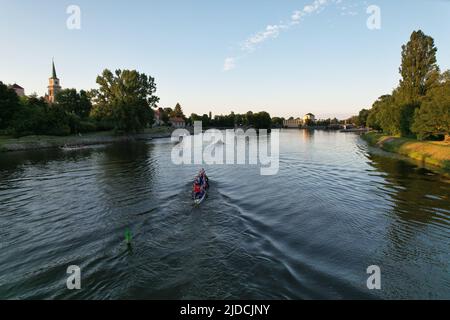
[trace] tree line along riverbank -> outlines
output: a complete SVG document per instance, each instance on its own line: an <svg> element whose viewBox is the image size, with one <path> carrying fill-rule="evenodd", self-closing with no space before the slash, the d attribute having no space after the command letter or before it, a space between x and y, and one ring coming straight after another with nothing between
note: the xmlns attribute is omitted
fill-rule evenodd
<svg viewBox="0 0 450 320"><path fill-rule="evenodd" d="M413 139L392 136L371 132L362 135L362 138L369 143L369 145L378 147L385 151L396 153L421 162L425 165L429 165L441 168L450 173L450 142L446 141L420 141Z"/></svg>

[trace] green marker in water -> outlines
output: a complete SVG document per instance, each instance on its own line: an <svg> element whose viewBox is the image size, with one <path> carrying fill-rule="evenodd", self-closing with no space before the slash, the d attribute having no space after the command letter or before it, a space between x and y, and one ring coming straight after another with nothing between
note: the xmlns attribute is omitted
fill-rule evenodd
<svg viewBox="0 0 450 320"><path fill-rule="evenodd" d="M126 229L125 234L125 242L128 244L126 245L131 245L131 233L129 229Z"/></svg>

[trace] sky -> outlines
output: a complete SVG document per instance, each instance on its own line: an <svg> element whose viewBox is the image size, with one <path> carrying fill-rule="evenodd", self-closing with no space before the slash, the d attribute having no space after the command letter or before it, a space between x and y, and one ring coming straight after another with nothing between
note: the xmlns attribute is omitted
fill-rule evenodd
<svg viewBox="0 0 450 320"><path fill-rule="evenodd" d="M298 117L310 112L321 118L335 117L342 118L355 114L362 108L369 108L380 95L391 92L400 79L401 46L407 42L412 31L420 29L435 39L438 62L442 70L450 69L450 0L215 0L131 0L127 1L47 0L0 0L0 81L8 84L19 83L29 95L34 92L44 96L51 72L51 61L54 56L58 76L64 88L90 89L96 87L96 77L105 69L135 69L155 77L161 107L174 107L177 102L181 104L186 115L207 113L220 114L266 111L273 116ZM76 5L80 10L80 29L69 29L66 21L73 22L73 11L66 13L70 5ZM373 20L375 11L367 12L368 8L379 8L380 19ZM368 27L368 19L371 23L380 21L379 28Z"/></svg>

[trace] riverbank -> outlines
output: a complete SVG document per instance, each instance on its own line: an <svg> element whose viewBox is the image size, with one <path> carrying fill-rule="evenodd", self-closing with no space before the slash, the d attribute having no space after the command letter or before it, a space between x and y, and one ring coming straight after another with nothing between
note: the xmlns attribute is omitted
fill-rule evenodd
<svg viewBox="0 0 450 320"><path fill-rule="evenodd" d="M62 136L28 136L17 138L6 136L0 136L0 153L3 152L21 151L67 147L78 147L103 144L107 144L117 142L143 140L150 140L158 138L163 138L170 137L173 130L172 128L164 127L146 129L143 133L128 135L118 135L111 131L91 133L82 135Z"/></svg>
<svg viewBox="0 0 450 320"><path fill-rule="evenodd" d="M429 165L438 167L450 172L450 143L442 141L420 141L411 139L395 137L371 132L362 135L362 138L367 141L370 145L379 147L383 150L399 154L421 162L425 165Z"/></svg>

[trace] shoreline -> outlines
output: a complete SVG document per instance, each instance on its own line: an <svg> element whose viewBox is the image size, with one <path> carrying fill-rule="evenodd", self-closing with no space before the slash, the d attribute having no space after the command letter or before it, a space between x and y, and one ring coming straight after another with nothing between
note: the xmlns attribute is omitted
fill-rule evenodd
<svg viewBox="0 0 450 320"><path fill-rule="evenodd" d="M79 136L78 135L64 136L40 136L36 135L17 138L0 136L0 153L37 150L51 149L69 147L67 148L92 146L94 145L109 144L118 142L135 141L150 141L154 139L166 138L170 138L173 131L173 128L151 128L142 133L123 135L117 135L110 131L92 133Z"/></svg>
<svg viewBox="0 0 450 320"><path fill-rule="evenodd" d="M369 145L380 148L382 150L401 155L422 163L424 165L436 167L445 171L446 172L450 172L450 144L439 141L422 141L411 139L397 137L371 132L361 135L361 136Z"/></svg>

